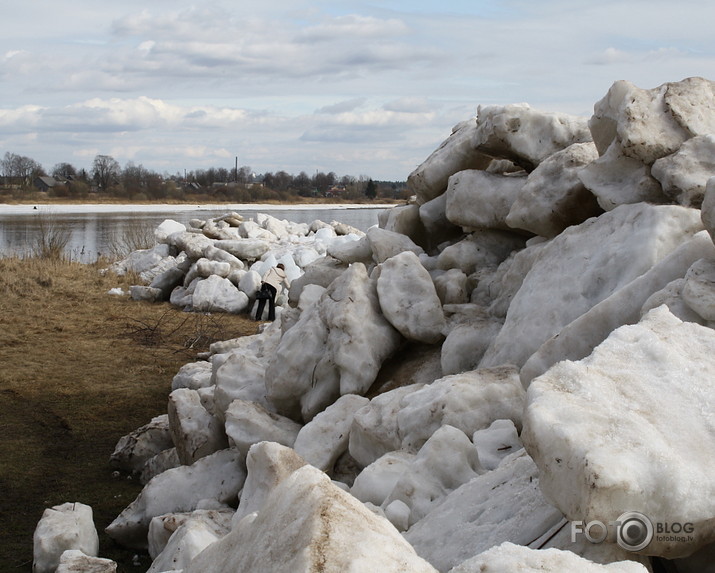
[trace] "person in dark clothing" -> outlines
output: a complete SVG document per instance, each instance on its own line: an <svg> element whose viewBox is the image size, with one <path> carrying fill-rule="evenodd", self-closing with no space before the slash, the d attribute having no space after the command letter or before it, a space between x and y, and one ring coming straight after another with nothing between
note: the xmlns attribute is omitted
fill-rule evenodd
<svg viewBox="0 0 715 573"><path fill-rule="evenodd" d="M282 289L282 283L289 287L291 282L286 278L285 267L281 262L277 266L270 269L263 275L261 288L257 296L258 305L255 320L260 321L262 317L266 302L268 300L269 307L268 320L271 321L275 320L275 300L278 293L278 289Z"/></svg>

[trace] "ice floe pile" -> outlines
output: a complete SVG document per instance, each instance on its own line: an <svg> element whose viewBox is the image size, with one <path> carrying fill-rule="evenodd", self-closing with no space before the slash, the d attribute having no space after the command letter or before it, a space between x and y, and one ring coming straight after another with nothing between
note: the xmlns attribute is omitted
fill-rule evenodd
<svg viewBox="0 0 715 573"><path fill-rule="evenodd" d="M310 224L298 224L260 213L254 218L247 219L234 212L215 219L189 221L189 226L167 219L154 232L157 242L153 248L133 252L127 258L112 265L111 270L120 274L132 271L140 276L145 284L132 286L130 294L134 300L166 301L189 310L204 312L220 312L241 313L251 309L266 271L279 263L283 264L289 281L300 277L308 265L344 243L357 241L364 236L363 232L348 225L337 222L327 223L317 220ZM287 304L285 297L279 297L277 301L282 308Z"/></svg>
<svg viewBox="0 0 715 573"><path fill-rule="evenodd" d="M537 111L525 104L480 107L476 117L463 122L408 178L415 199L381 214L380 224L364 233L335 224L298 225L266 216L247 221L234 214L188 226L166 221L157 230L157 247L132 254L121 266L140 272L149 285L132 289L134 299L164 300L199 311L248 312L264 271L281 261L293 282L275 321L252 336L215 343L207 354L181 368L173 380L167 411L121 440L111 458L116 468L140 476L145 489L105 530L117 543L150 552L150 572L449 571L453 573L547 571L652 571L655 565L679 572L706 571L715 561L715 260L715 84L699 77L644 90L624 81L615 83L588 119ZM90 514L78 503L47 509L35 536L36 571L53 571L59 562L96 555Z"/></svg>

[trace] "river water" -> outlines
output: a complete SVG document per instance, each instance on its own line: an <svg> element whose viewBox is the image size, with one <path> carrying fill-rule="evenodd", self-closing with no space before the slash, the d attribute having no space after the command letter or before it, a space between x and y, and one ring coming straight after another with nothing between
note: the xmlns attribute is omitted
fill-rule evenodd
<svg viewBox="0 0 715 573"><path fill-rule="evenodd" d="M23 256L30 255L40 233L41 219L58 229L67 229L70 235L65 254L73 260L85 263L93 262L101 255L109 255L118 240L126 231L131 234L133 229L155 228L167 218L186 224L192 219L205 219L214 218L230 212L236 212L247 218L254 217L259 213L266 213L278 218L300 223L310 223L317 219L325 222L340 221L364 231L378 222L378 213L390 206L336 205L322 206L226 205L191 206L187 205L54 205L50 206L16 205L0 205L0 256L18 255Z"/></svg>

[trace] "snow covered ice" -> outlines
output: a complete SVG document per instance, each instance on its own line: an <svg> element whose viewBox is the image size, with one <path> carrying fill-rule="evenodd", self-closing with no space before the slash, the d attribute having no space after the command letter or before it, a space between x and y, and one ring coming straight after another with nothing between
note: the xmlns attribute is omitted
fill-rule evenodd
<svg viewBox="0 0 715 573"><path fill-rule="evenodd" d="M639 323L618 328L586 358L579 362L562 361L530 384L525 419L524 442L540 467L542 488L550 500L570 519L614 521L626 510L640 512L656 523L691 523L693 542L685 544L656 535L647 548L648 552L669 557L686 556L712 539L715 490L712 461L715 454L715 356L712 352L715 342L715 331L697 324L679 321L664 305L647 313Z"/></svg>
<svg viewBox="0 0 715 573"><path fill-rule="evenodd" d="M380 224L364 233L333 222L298 225L263 214L250 221L235 214L182 226L168 220L156 230L157 245L116 264L114 270L139 272L147 279L131 296L164 300L200 312L251 312L262 272L282 261L293 282L277 299L276 320L251 337L215 343L208 354L182 368L173 379L167 415L123 438L112 458L117 468L149 477L143 491L106 530L120 544L152 549L152 571L234 571L344 571L652 571L656 562L679 572L701 571L715 549L715 403L713 396L715 331L715 175L711 150L715 133L715 84L699 77L648 89L617 81L586 118L538 111L525 104L480 107L475 118L466 119L407 179L414 198L380 215ZM611 529L603 542L590 542L573 525L596 520L608 524L627 512L641 512L653 526L651 538L637 550ZM183 517L169 530L162 526L173 515Z"/></svg>
<svg viewBox="0 0 715 573"><path fill-rule="evenodd" d="M52 573L58 568L62 557L66 551L77 551L89 557L96 557L99 549L98 535L93 520L93 513L91 507L81 503L68 503L45 509L34 533L33 572L42 573Z"/></svg>

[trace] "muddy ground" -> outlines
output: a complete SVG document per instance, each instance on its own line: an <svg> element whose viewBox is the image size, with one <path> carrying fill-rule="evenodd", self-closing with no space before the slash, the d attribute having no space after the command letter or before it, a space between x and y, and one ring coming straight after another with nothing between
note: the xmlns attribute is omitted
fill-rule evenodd
<svg viewBox="0 0 715 573"><path fill-rule="evenodd" d="M0 571L30 572L32 568L32 534L45 508L66 502L81 502L91 506L100 538L100 556L117 560L119 571L146 571L150 564L149 556L120 548L102 531L138 494L142 486L124 476L114 477L108 460L119 438L164 412L171 381L180 366L194 359L213 340L223 340L256 332L256 323L245 316L187 314L166 304L139 303L106 294L110 288L135 284L136 279L100 274L101 265L85 265L64 261L0 258L0 492Z"/></svg>

